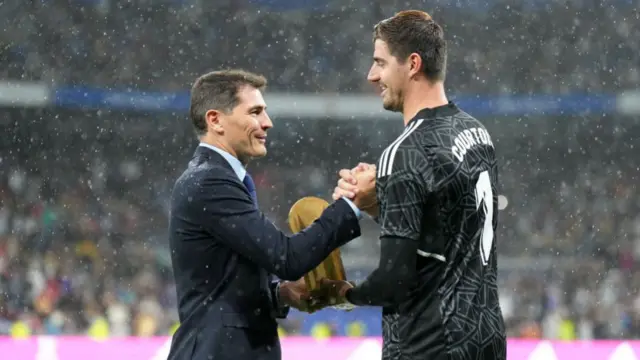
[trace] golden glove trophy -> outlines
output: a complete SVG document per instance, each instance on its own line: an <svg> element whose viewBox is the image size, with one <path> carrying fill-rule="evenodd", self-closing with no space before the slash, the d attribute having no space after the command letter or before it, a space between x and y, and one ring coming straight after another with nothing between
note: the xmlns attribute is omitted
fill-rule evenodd
<svg viewBox="0 0 640 360"><path fill-rule="evenodd" d="M289 225L292 232L296 233L301 231L310 225L321 216L322 212L329 206L328 202L320 198L309 196L301 199L294 203L290 210L288 218ZM323 262L314 269L305 275L304 279L310 291L318 289L319 285L318 283L320 279L325 278L333 280L341 280L346 281L346 276L339 248L333 251ZM350 304L340 304L332 307L343 310L350 310L355 307Z"/></svg>

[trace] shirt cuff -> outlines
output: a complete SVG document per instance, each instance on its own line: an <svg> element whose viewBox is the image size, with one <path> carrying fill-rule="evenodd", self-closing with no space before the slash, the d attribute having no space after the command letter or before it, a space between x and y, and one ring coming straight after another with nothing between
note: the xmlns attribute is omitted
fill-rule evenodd
<svg viewBox="0 0 640 360"><path fill-rule="evenodd" d="M353 288L350 288L346 290L345 295L345 299L348 303L352 304L352 302L350 298L350 294L351 294Z"/></svg>
<svg viewBox="0 0 640 360"><path fill-rule="evenodd" d="M353 287L346 290L344 297L346 301L344 303L336 305L330 307L337 310L350 311L356 308L357 306L350 302L349 299L349 294ZM354 286L355 288L355 284L354 282L349 282Z"/></svg>
<svg viewBox="0 0 640 360"><path fill-rule="evenodd" d="M286 318L289 312L290 308L288 305L282 303L279 294L279 290L281 283L280 281L274 283L274 286L272 287L273 291L274 306L275 314L274 314L276 318L282 319Z"/></svg>
<svg viewBox="0 0 640 360"><path fill-rule="evenodd" d="M342 199L348 203L354 212L357 218L360 219L362 218L361 210L349 199L345 197L342 197Z"/></svg>

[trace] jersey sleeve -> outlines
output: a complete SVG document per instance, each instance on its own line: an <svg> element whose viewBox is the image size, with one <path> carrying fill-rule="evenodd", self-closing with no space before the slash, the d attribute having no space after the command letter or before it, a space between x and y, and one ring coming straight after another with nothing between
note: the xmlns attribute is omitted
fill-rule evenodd
<svg viewBox="0 0 640 360"><path fill-rule="evenodd" d="M389 237L402 238L418 241L420 237L425 201L432 188L432 172L425 157L417 157L413 160L401 166L397 166L387 177L384 195L386 205L378 220L381 227L381 238Z"/></svg>
<svg viewBox="0 0 640 360"><path fill-rule="evenodd" d="M347 301L357 305L390 306L400 303L408 296L417 278L416 269L416 254L419 244L425 201L429 193L430 184L424 175L429 175L428 165L425 160L420 159L394 169L387 179L384 193L385 205L381 210L379 221L381 228L381 253L379 265L363 282L347 292Z"/></svg>

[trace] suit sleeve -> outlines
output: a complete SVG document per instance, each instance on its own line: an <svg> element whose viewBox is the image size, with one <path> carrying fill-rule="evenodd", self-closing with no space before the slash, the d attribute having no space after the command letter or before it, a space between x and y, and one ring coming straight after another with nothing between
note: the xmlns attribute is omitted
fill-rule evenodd
<svg viewBox="0 0 640 360"><path fill-rule="evenodd" d="M405 168L396 169L387 179L386 189L384 194L386 205L378 218L381 229L381 257L377 268L369 275L365 281L348 291L346 296L348 301L356 305L391 306L400 302L408 296L417 278L416 268L417 252L419 244L424 208L429 191L429 182L424 180L426 161L417 160Z"/></svg>
<svg viewBox="0 0 640 360"><path fill-rule="evenodd" d="M360 229L358 219L348 203L342 200L336 201L323 212L322 216L306 229L292 236L288 236L282 232L255 207L248 193L241 183L233 179L221 177L211 177L201 180L197 219L215 239L231 248L281 279L295 281L321 263L332 251L360 235Z"/></svg>

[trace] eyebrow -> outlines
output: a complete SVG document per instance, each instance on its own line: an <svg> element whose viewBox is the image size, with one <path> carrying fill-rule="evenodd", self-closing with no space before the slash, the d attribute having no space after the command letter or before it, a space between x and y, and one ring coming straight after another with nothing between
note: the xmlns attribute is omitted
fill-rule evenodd
<svg viewBox="0 0 640 360"><path fill-rule="evenodd" d="M265 105L256 105L249 108L248 112L252 112L256 110L266 110L267 106Z"/></svg>

